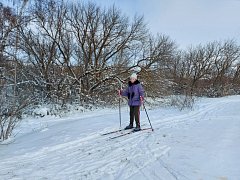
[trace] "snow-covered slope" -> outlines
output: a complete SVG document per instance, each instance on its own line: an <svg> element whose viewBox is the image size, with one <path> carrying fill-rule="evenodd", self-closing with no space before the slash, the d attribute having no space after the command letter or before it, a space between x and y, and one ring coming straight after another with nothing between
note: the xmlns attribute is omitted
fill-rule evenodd
<svg viewBox="0 0 240 180"><path fill-rule="evenodd" d="M170 180L174 179L185 180L240 180L240 96L232 96L216 99L203 99L198 102L192 111L179 111L173 108L161 108L153 110L147 110L155 130L154 132L146 131L139 132L115 139L110 139L114 134L103 136L101 134L119 128L118 110L104 110L84 113L61 119L49 117L26 121L19 129L19 133L11 144L0 144L0 179L69 179L116 179L120 180L129 179L133 179ZM127 107L122 109L122 117L124 126L128 124L128 112ZM141 113L141 120L143 128L149 126L144 110Z"/></svg>

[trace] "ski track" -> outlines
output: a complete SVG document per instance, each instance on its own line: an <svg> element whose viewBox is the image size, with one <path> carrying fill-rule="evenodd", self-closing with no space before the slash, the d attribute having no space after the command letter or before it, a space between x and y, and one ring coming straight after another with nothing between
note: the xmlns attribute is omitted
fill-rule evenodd
<svg viewBox="0 0 240 180"><path fill-rule="evenodd" d="M115 139L108 139L116 134L103 136L100 135L113 129L111 128L106 128L93 133L87 133L71 141L41 148L36 151L32 151L21 154L8 156L0 160L0 176L2 180L15 179L79 179L83 180L98 179L138 179L139 176L143 179L182 179L192 179L172 166L162 160L168 157L171 152L172 147L168 141L172 143L177 141L169 134L164 134L166 129L179 128L186 130L189 128L189 124L196 124L200 121L211 118L218 117L218 113L232 103L236 102L235 98L231 98L226 102L226 98L214 100L218 103L210 101L200 103L201 107L172 116L167 117L161 116L161 112L157 115L150 116L155 131L151 132L147 131L139 132L128 135ZM151 169L151 165L156 165L159 170ZM146 118L142 126L148 126ZM62 131L58 131L55 136L60 135ZM104 115L99 115L98 118L104 118ZM47 137L40 140L43 141L48 140ZM43 131L36 133L45 133ZM1 149L6 146L0 146Z"/></svg>
<svg viewBox="0 0 240 180"><path fill-rule="evenodd" d="M67 178L73 179L77 177L81 179L92 179L97 176L102 176L107 170L110 174L125 168L128 163L129 168L129 172L124 172L129 176L136 171L135 166L136 165L130 162L142 155L146 155L143 151L140 155L131 149L137 149L140 142L141 142L149 136L148 133L142 133L145 135L134 133L138 136L133 136L123 141L117 140L113 141L108 139L110 136L103 136L95 135L89 136L85 138L55 146L51 147L44 148L34 153L27 154L20 156L12 158L6 159L4 165L1 165L0 176L6 176L5 180L6 179L13 179L18 176L18 170L22 170L23 167L25 172L28 176L23 178L37 178L35 173L31 176L32 169L37 170L40 178L41 173L43 176L46 169L52 173L47 175L54 178L56 174L64 179ZM48 167L42 167L41 164L45 164L46 159L49 159ZM71 162L71 167L66 163L66 167L62 161L60 160L64 159L64 161ZM155 160L149 156L150 154L146 154L151 159L147 163ZM146 166L146 162L142 165L142 166ZM109 160L106 165L106 159ZM38 163L32 163L33 160ZM130 145L128 144L136 140ZM131 154L127 154L127 152L131 152ZM102 156L102 160L98 159ZM104 145L102 144L104 140ZM57 172L54 171L57 169ZM158 155L161 156L162 154Z"/></svg>

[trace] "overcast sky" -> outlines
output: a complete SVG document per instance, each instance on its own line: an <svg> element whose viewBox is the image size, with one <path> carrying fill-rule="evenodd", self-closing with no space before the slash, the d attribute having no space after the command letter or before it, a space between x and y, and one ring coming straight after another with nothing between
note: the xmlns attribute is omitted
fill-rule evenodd
<svg viewBox="0 0 240 180"><path fill-rule="evenodd" d="M155 34L158 33L168 35L177 42L180 47L184 48L193 45L203 44L217 40L236 39L240 45L240 0L90 0L93 1L102 6L111 6L114 4L125 14L130 17L132 17L136 14L140 15L144 15L145 21L150 29L151 32ZM79 0L71 0L75 2ZM91 1L89 0L82 0L85 1Z"/></svg>
<svg viewBox="0 0 240 180"><path fill-rule="evenodd" d="M190 45L204 44L216 40L236 39L240 44L240 0L95 0L93 1L104 6L108 6L114 4L121 9L123 13L129 16L134 16L134 14L144 15L145 20L148 24L148 26L153 33L159 33L168 35L182 47L184 48Z"/></svg>

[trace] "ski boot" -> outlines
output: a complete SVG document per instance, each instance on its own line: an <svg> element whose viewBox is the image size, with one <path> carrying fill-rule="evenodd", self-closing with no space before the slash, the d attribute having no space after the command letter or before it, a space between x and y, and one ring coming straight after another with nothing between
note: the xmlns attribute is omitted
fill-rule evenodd
<svg viewBox="0 0 240 180"><path fill-rule="evenodd" d="M127 126L126 125L125 130L132 129L133 128L133 124L132 126L131 124Z"/></svg>
<svg viewBox="0 0 240 180"><path fill-rule="evenodd" d="M141 127L140 126L136 126L138 127L134 128L135 133L136 131L140 131L141 129Z"/></svg>

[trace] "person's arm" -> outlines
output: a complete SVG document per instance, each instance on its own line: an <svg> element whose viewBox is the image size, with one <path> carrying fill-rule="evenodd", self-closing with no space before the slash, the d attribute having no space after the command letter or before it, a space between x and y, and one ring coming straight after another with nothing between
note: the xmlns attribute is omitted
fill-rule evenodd
<svg viewBox="0 0 240 180"><path fill-rule="evenodd" d="M124 89L126 90L120 90L120 95L123 96L128 96L129 92L129 88Z"/></svg>
<svg viewBox="0 0 240 180"><path fill-rule="evenodd" d="M144 99L144 90L141 84L139 86L139 94L141 102L143 103Z"/></svg>
<svg viewBox="0 0 240 180"><path fill-rule="evenodd" d="M129 92L129 88L127 87L126 89L122 90L123 89L118 90L119 95L122 96L128 96Z"/></svg>
<svg viewBox="0 0 240 180"><path fill-rule="evenodd" d="M144 98L144 90L141 84L139 86L139 93L140 97Z"/></svg>

